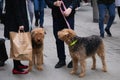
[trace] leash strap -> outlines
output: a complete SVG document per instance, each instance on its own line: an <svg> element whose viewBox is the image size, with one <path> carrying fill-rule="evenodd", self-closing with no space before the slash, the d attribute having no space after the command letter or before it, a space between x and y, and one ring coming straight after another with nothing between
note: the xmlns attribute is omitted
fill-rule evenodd
<svg viewBox="0 0 120 80"><path fill-rule="evenodd" d="M64 19L69 29L71 29L70 25L67 20L65 16L64 15L63 16L64 12L61 7L59 7ZM62 1L62 5L64 9L65 11L66 9L64 2L61 0Z"/></svg>

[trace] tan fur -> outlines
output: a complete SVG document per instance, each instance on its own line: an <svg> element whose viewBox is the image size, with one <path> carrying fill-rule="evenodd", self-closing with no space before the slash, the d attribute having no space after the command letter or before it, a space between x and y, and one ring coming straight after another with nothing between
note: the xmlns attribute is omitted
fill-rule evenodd
<svg viewBox="0 0 120 80"><path fill-rule="evenodd" d="M31 31L32 44L36 46L33 46L33 51L32 58L32 62L29 63L29 71L33 70L32 69L33 63L35 65L38 70L43 70L42 63L43 65L43 47L44 43L43 45L44 41L44 33L45 33L43 28L36 28ZM38 46L39 45L41 46Z"/></svg>
<svg viewBox="0 0 120 80"><path fill-rule="evenodd" d="M100 58L101 58L102 64L103 65L102 69L105 73L107 71L105 59L104 46L103 41L102 41L96 51L96 53L94 53L94 55L87 56L85 52L86 52L85 47L81 45L82 46L77 46L80 47L78 51L74 52L71 52L73 51L69 48L70 53L73 63L73 68L71 72L69 73L74 74L77 72L78 67L78 63L80 63L81 67L80 66L81 71L79 77L81 77L85 76L86 68L86 58L91 57L92 57L93 61L93 63L91 69L94 70L96 69L96 61L95 54L97 53ZM58 34L59 39L60 39L66 42L69 47L69 45L73 37L76 36L75 32L73 30L69 29L64 29L58 32Z"/></svg>

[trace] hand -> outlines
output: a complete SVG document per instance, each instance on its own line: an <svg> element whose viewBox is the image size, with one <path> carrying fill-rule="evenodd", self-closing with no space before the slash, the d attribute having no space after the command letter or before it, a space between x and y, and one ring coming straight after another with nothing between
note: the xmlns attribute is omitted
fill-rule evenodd
<svg viewBox="0 0 120 80"><path fill-rule="evenodd" d="M65 17L69 16L72 11L72 9L71 8L67 8L64 12L64 16L67 16Z"/></svg>
<svg viewBox="0 0 120 80"><path fill-rule="evenodd" d="M24 30L24 26L19 26L19 30Z"/></svg>
<svg viewBox="0 0 120 80"><path fill-rule="evenodd" d="M63 1L56 1L55 0L54 5L60 7L62 2Z"/></svg>

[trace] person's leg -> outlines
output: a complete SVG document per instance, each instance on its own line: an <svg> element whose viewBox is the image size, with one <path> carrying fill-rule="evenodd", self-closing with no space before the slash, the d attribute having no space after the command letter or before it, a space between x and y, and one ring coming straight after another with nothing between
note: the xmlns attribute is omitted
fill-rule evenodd
<svg viewBox="0 0 120 80"><path fill-rule="evenodd" d="M5 62L8 58L8 57L5 44L5 39L1 38L0 38L0 67L3 66L4 66Z"/></svg>
<svg viewBox="0 0 120 80"><path fill-rule="evenodd" d="M38 24L39 16L39 1L38 0L34 0L34 5L35 17L35 26L36 26L40 25Z"/></svg>
<svg viewBox="0 0 120 80"><path fill-rule="evenodd" d="M3 0L0 0L0 20L2 20ZM1 22L1 21L0 22Z"/></svg>
<svg viewBox="0 0 120 80"><path fill-rule="evenodd" d="M120 19L120 6L118 8L117 6L118 15Z"/></svg>
<svg viewBox="0 0 120 80"><path fill-rule="evenodd" d="M100 35L103 39L104 37L104 19L105 15L106 5L102 4L98 4L99 16L99 25Z"/></svg>
<svg viewBox="0 0 120 80"><path fill-rule="evenodd" d="M34 13L34 5L32 1L30 0L28 0L28 9L30 17L31 23L32 24Z"/></svg>
<svg viewBox="0 0 120 80"><path fill-rule="evenodd" d="M44 11L45 1L43 0L39 0L39 7L40 17L39 15L40 23L39 21L40 27L44 28L43 27L44 19Z"/></svg>
<svg viewBox="0 0 120 80"><path fill-rule="evenodd" d="M53 19L53 30L54 36L56 40L56 41L57 55L59 60L57 64L56 63L55 68L59 68L65 65L66 65L65 59L66 59L65 51L64 42L59 39L58 38L58 34L57 36L58 31L62 30L64 27L62 24L63 24L60 19Z"/></svg>
<svg viewBox="0 0 120 80"><path fill-rule="evenodd" d="M110 31L110 28L113 23L115 16L115 4L113 3L114 4L107 5L107 7L109 14L109 19L106 27L105 30L108 36L111 37L112 35Z"/></svg>
<svg viewBox="0 0 120 80"><path fill-rule="evenodd" d="M27 74L28 73L27 69L26 71L22 69L26 69L24 68L23 67L25 67L25 66L21 64L19 60L13 60L13 67L14 65L12 72L14 74ZM28 67L28 66L27 65L27 67ZM22 66L22 67L21 67L21 66Z"/></svg>

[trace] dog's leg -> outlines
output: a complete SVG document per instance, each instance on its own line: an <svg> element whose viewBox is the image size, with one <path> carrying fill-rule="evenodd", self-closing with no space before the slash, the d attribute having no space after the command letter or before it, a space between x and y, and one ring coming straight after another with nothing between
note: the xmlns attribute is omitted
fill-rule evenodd
<svg viewBox="0 0 120 80"><path fill-rule="evenodd" d="M32 67L34 63L35 57L35 53L33 51L32 57L32 61L29 61L29 69L27 70L31 71L32 69Z"/></svg>
<svg viewBox="0 0 120 80"><path fill-rule="evenodd" d="M103 42L99 47L98 52L97 50L98 55L101 59L103 67L102 70L103 72L107 72L107 69L105 59L104 47Z"/></svg>
<svg viewBox="0 0 120 80"><path fill-rule="evenodd" d="M107 72L107 69L105 60L105 56L103 55L99 55L101 59L103 67L102 70L103 72Z"/></svg>
<svg viewBox="0 0 120 80"><path fill-rule="evenodd" d="M41 64L45 63L43 61L43 52L41 55Z"/></svg>
<svg viewBox="0 0 120 80"><path fill-rule="evenodd" d="M96 69L96 59L94 54L92 57L93 63L91 69L94 70Z"/></svg>
<svg viewBox="0 0 120 80"><path fill-rule="evenodd" d="M35 61L35 50L33 48L32 57L32 61L29 61L29 69L27 70L31 71L32 69L33 64L36 64L34 63Z"/></svg>
<svg viewBox="0 0 120 80"><path fill-rule="evenodd" d="M74 74L77 72L78 66L78 59L73 58L72 60L73 66L73 68L71 72L69 73Z"/></svg>
<svg viewBox="0 0 120 80"><path fill-rule="evenodd" d="M31 61L29 61L29 66L28 70L31 71L32 69L33 62Z"/></svg>
<svg viewBox="0 0 120 80"><path fill-rule="evenodd" d="M81 71L79 77L81 77L85 76L86 69L85 71L86 67L86 63L85 59L81 60L80 59Z"/></svg>
<svg viewBox="0 0 120 80"><path fill-rule="evenodd" d="M40 53L38 54L37 55L37 69L39 70L43 70L42 63L42 59L43 55Z"/></svg>

